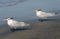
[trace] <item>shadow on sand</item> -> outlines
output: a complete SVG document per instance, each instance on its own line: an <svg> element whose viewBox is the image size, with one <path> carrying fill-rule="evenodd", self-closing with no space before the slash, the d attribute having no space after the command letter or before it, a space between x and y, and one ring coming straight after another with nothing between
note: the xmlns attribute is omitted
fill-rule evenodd
<svg viewBox="0 0 60 39"><path fill-rule="evenodd" d="M0 36L4 36L10 34L14 32L20 31L31 30L32 28L30 26L30 28L18 29L20 28L16 29L9 29L2 32L0 32Z"/></svg>
<svg viewBox="0 0 60 39"><path fill-rule="evenodd" d="M55 21L60 19L38 19L38 21L42 22L47 21Z"/></svg>
<svg viewBox="0 0 60 39"><path fill-rule="evenodd" d="M13 29L15 28L11 29L9 30L13 32L18 31L29 30L33 29L30 27L28 28L21 28Z"/></svg>

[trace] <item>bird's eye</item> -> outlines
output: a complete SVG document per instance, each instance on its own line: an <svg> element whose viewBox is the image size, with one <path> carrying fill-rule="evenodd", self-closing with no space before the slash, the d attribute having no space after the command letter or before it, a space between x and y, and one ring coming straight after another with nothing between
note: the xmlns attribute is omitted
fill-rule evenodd
<svg viewBox="0 0 60 39"><path fill-rule="evenodd" d="M9 18L12 19L14 18Z"/></svg>

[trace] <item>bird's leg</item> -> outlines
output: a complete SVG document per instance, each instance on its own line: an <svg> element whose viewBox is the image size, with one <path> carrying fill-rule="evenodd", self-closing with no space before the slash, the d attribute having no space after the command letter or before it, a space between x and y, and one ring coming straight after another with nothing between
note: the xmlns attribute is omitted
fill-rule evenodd
<svg viewBox="0 0 60 39"><path fill-rule="evenodd" d="M44 20L43 19L39 19L39 21L43 22Z"/></svg>
<svg viewBox="0 0 60 39"><path fill-rule="evenodd" d="M39 21L43 22L45 20L42 19Z"/></svg>
<svg viewBox="0 0 60 39"><path fill-rule="evenodd" d="M15 28L11 28L10 31L14 32L15 30Z"/></svg>

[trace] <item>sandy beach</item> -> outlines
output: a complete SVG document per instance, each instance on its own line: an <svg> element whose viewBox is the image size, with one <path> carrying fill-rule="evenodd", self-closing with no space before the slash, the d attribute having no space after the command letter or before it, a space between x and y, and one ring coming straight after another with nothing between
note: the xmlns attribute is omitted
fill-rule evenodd
<svg viewBox="0 0 60 39"><path fill-rule="evenodd" d="M28 30L21 30L13 32L12 32L8 29L11 29L6 25L0 25L1 26L6 26L4 27L0 27L0 39L60 39L60 21L58 20L53 20L41 22L36 20L28 22L31 24L31 29L30 30L26 29Z"/></svg>

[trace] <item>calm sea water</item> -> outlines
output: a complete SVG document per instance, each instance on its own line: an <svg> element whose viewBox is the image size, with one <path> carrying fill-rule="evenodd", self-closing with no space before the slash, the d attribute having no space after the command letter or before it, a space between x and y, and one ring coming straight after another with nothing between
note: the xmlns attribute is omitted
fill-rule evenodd
<svg viewBox="0 0 60 39"><path fill-rule="evenodd" d="M8 4L5 0L2 0L2 2L3 3L6 3L4 4L1 4L5 6L0 7L0 18L12 17L21 18L19 19L24 18L29 19L29 18L31 19L38 18L34 15L36 14L32 12L32 10L37 9L42 9L42 10L47 12L56 10L60 10L60 0L22 0L22 2L16 3L16 5L9 6L5 5ZM10 1L10 2L13 1L14 4L14 0L11 0L11 1L9 0L8 2ZM15 0L15 1L16 1L17 0ZM3 1L4 1L5 1L5 2L4 2ZM0 6L1 6L1 5L0 5Z"/></svg>
<svg viewBox="0 0 60 39"><path fill-rule="evenodd" d="M41 9L46 12L60 12L60 0L0 0L0 5L1 3L0 7L1 5L0 10L0 22L1 20L0 24L2 22L4 18L11 17L13 17L17 20L21 20L19 21L24 20L34 19L38 18L34 15L36 14L32 12L32 10L37 9ZM13 5L15 3L17 5ZM12 2L13 4L11 4ZM19 1L20 1L20 2L19 3ZM9 5L9 3L10 3L10 4ZM7 4L8 4L8 5L7 6Z"/></svg>

